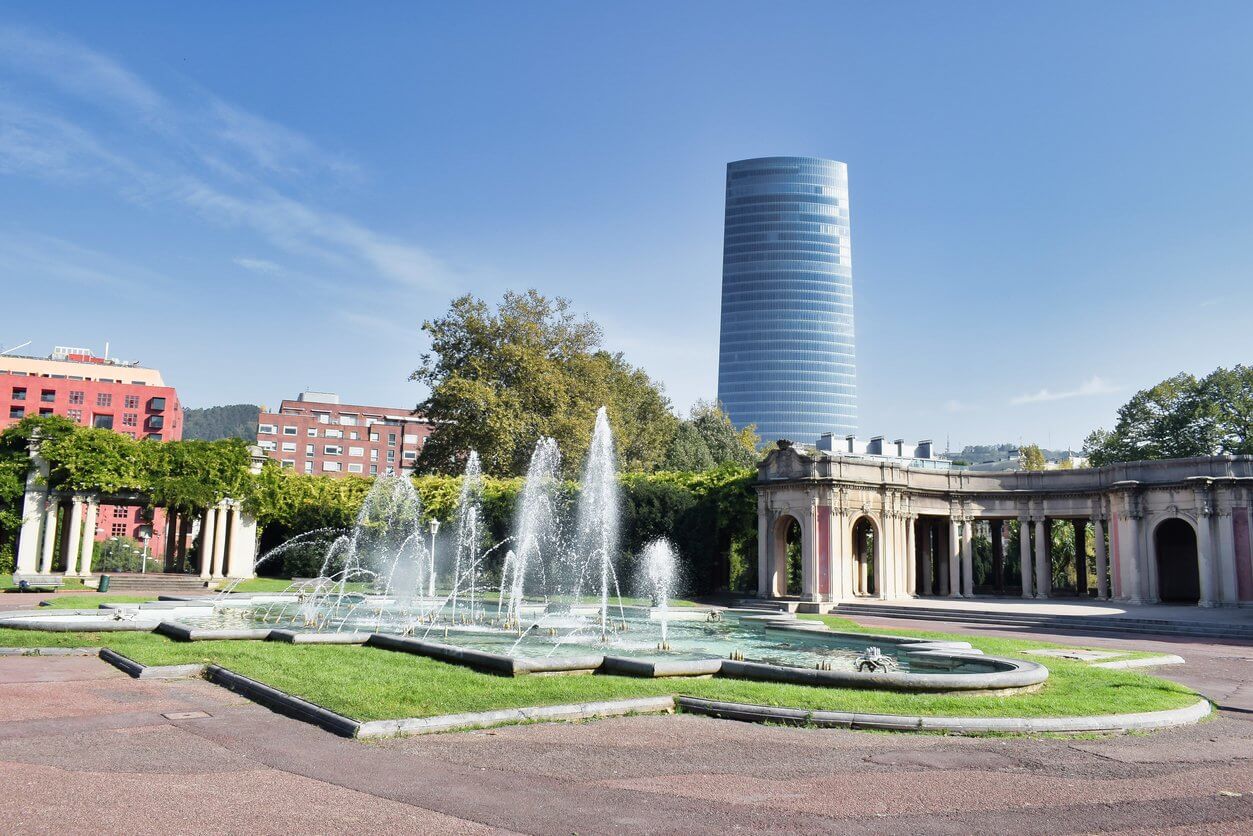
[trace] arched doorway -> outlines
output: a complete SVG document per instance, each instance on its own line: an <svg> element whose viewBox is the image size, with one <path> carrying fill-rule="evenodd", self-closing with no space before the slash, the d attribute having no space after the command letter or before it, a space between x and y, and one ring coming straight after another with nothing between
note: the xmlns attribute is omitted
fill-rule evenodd
<svg viewBox="0 0 1253 836"><path fill-rule="evenodd" d="M1154 536L1158 577L1158 594L1161 601L1195 603L1199 601L1200 594L1197 540L1193 527L1184 519L1172 518L1164 521L1157 526Z"/></svg>
<svg viewBox="0 0 1253 836"><path fill-rule="evenodd" d="M801 522L795 517L785 513L776 520L774 530L774 547L770 571L772 578L770 586L771 593L776 596L800 596L802 591L803 554L803 536Z"/></svg>
<svg viewBox="0 0 1253 836"><path fill-rule="evenodd" d="M874 595L878 593L877 586L876 558L877 548L877 532L873 522L869 517L863 516L856 521L852 530L852 541L854 561L854 590L857 595Z"/></svg>

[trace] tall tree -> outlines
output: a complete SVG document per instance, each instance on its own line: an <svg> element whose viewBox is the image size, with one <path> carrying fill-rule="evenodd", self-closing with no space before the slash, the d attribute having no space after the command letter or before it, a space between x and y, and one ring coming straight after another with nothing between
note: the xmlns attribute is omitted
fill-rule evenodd
<svg viewBox="0 0 1253 836"><path fill-rule="evenodd" d="M1042 450L1038 445L1033 444L1023 446L1020 450L1020 457L1023 468L1027 470L1040 471L1045 469L1046 460Z"/></svg>
<svg viewBox="0 0 1253 836"><path fill-rule="evenodd" d="M719 404L699 401L692 408L688 419L681 421L671 441L662 467L669 470L698 471L726 465L750 467L759 460L757 447L759 440L753 425L737 430Z"/></svg>
<svg viewBox="0 0 1253 836"><path fill-rule="evenodd" d="M1119 411L1113 431L1095 430L1085 441L1085 449L1095 466L1117 462L1214 455L1221 453L1253 453L1253 368L1238 365L1232 369L1219 368L1203 379L1182 373L1136 393Z"/></svg>
<svg viewBox="0 0 1253 836"><path fill-rule="evenodd" d="M533 289L523 293L507 292L496 309L469 294L456 299L443 317L422 324L433 345L410 378L430 387L430 395L417 407L436 427L420 454L419 468L455 473L468 449L478 450L486 474L515 475L525 472L535 442L544 435L556 438L568 473L576 472L586 452L597 408L605 405L614 429L620 463L625 469L653 469L660 461L678 424L659 385L619 355L605 350L600 326L573 313L568 299L548 299Z"/></svg>

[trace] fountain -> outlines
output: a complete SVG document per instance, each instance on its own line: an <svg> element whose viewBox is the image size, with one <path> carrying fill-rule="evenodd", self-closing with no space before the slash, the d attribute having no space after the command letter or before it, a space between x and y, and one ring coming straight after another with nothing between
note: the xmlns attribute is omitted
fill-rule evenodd
<svg viewBox="0 0 1253 836"><path fill-rule="evenodd" d="M676 556L672 545L664 538L659 538L650 542L645 548L642 556L643 562L643 572L647 590L657 614L660 625L661 637L657 648L664 651L671 649L668 640L669 602L674 589L676 566Z"/></svg>

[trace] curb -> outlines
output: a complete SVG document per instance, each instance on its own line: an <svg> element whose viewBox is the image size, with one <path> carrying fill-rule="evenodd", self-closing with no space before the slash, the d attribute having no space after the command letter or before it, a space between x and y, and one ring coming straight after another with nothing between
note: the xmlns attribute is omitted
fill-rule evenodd
<svg viewBox="0 0 1253 836"><path fill-rule="evenodd" d="M192 664L161 666L146 666L108 648L101 648L98 654L101 659L136 679L173 679L194 678L202 676L206 666L202 664Z"/></svg>
<svg viewBox="0 0 1253 836"><path fill-rule="evenodd" d="M277 712L314 725L345 737L355 737L361 723L332 711L216 665L208 665L205 670L206 679L228 689Z"/></svg>
<svg viewBox="0 0 1253 836"><path fill-rule="evenodd" d="M723 702L680 696L675 700L683 711L714 717L752 722L772 722L793 725L813 725L824 727L902 731L944 731L962 734L1122 732L1157 729L1196 723L1211 713L1211 703L1204 699L1184 708L1142 713L1077 717L1039 718L924 717L797 709Z"/></svg>
<svg viewBox="0 0 1253 836"><path fill-rule="evenodd" d="M667 696L587 703L497 710L484 712L444 715L434 717L360 722L356 737L363 738L425 734L465 729L484 728L508 724L541 721L563 721L621 716L632 714L673 713L675 706L674 698Z"/></svg>
<svg viewBox="0 0 1253 836"><path fill-rule="evenodd" d="M98 654L100 648L86 647L0 647L0 657L27 656L93 656Z"/></svg>
<svg viewBox="0 0 1253 836"><path fill-rule="evenodd" d="M1184 664L1186 660L1180 656L1172 654L1162 654L1164 655L1123 660L1118 660L1091 664L1092 667L1108 669L1126 669L1180 664Z"/></svg>

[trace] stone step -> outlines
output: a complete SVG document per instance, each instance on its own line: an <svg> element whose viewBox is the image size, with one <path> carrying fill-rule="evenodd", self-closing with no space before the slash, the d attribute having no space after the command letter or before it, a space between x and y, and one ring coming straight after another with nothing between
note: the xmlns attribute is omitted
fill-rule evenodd
<svg viewBox="0 0 1253 836"><path fill-rule="evenodd" d="M1253 625L1101 616L1076 616L953 609L917 608L886 604L842 603L835 607L833 614L852 616L857 615L925 621L940 621L1010 627L1066 629L1079 632L1187 635L1191 637L1253 640Z"/></svg>
<svg viewBox="0 0 1253 836"><path fill-rule="evenodd" d="M206 584L196 575L173 575L157 573L145 574L131 573L109 574L110 580L109 591L148 590L158 591L203 592Z"/></svg>

